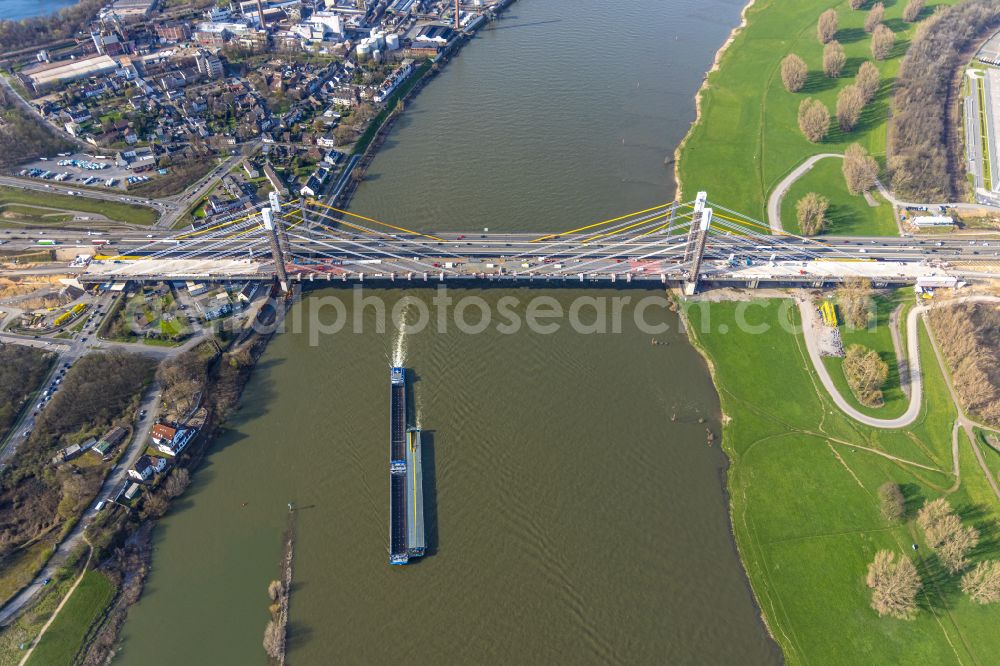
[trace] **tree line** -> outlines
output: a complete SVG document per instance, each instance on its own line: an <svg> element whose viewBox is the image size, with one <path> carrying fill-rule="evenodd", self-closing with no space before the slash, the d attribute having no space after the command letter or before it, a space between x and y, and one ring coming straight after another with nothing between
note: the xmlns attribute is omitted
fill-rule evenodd
<svg viewBox="0 0 1000 666"><path fill-rule="evenodd" d="M901 64L896 80L892 119L890 125L887 165L892 179L893 188L901 197L921 201L954 201L958 193L955 183L961 180L964 173L963 158L957 154L959 146L949 147L949 130L948 111L953 103L955 73L965 64L966 53L983 34L1000 24L1000 4L993 0L970 0L936 13L916 36Z"/></svg>
<svg viewBox="0 0 1000 666"><path fill-rule="evenodd" d="M996 426L1000 426L1000 359L995 348L1000 337L1000 312L995 307L976 304L960 304L951 307L935 308L928 315L938 343L952 370L953 383L965 409L979 418Z"/></svg>

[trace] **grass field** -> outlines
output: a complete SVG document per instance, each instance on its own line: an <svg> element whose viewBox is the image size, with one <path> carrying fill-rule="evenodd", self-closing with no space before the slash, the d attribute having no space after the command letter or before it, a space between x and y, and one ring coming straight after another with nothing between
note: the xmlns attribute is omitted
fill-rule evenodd
<svg viewBox="0 0 1000 666"><path fill-rule="evenodd" d="M832 235L868 235L891 236L898 235L898 229L893 218L893 207L876 193L871 194L880 205L872 208L863 196L849 194L841 171L842 159L828 158L820 161L807 173L790 187L783 199L780 213L784 229L796 233L801 233L796 214L796 202L810 192L817 192L830 199L827 214L828 225L824 233Z"/></svg>
<svg viewBox="0 0 1000 666"><path fill-rule="evenodd" d="M53 623L37 645L28 662L29 665L70 664L83 642L93 624L107 607L114 594L114 588L106 576L98 571L90 570L86 574Z"/></svg>
<svg viewBox="0 0 1000 666"><path fill-rule="evenodd" d="M887 118L892 82L915 28L900 19L906 3L902 0L886 2L885 24L897 34L891 59L878 63L882 76L882 89L867 107L857 128L847 135L834 126L824 141L813 145L798 130L797 115L799 103L807 97L817 98L834 111L838 90L851 83L861 63L870 58L870 37L862 30L867 11L850 10L847 1L817 0L759 0L747 12L748 23L722 57L719 69L709 75L701 100L701 118L688 135L678 166L686 201L698 190L708 190L711 199L753 217L764 219L767 196L779 181L808 156L822 152L842 152L851 142L859 142L880 159L885 154ZM825 79L821 66L823 48L816 36L816 23L821 12L834 7L839 15L839 31L836 37L844 46L848 59L841 79ZM805 88L797 94L785 91L780 76L780 61L792 51L805 60L811 70ZM955 0L940 0L928 3L924 18L938 6L954 4Z"/></svg>
<svg viewBox="0 0 1000 666"><path fill-rule="evenodd" d="M686 307L697 341L712 362L725 414L723 445L732 462L728 476L734 534L752 586L771 631L790 664L991 664L1000 642L993 628L1000 619L1000 607L971 604L959 591L956 577L946 576L913 525L914 512L925 501L945 494L967 523L976 525L984 536L973 560L1000 557L996 537L997 503L967 441L960 441L960 485L952 474L951 433L955 413L925 330L921 329L921 356L925 377L924 407L916 422L904 430L875 430L853 422L836 409L814 378L801 336L782 327L798 324L798 310L780 301L757 301L741 316L742 303L692 304ZM920 611L912 622L878 617L869 606L869 591L864 583L867 564L881 547L913 558L926 585L919 596ZM889 525L878 511L876 488L888 479L900 483L907 501L907 519L903 524ZM769 331L756 335L740 331L739 319L769 325ZM697 325L707 317L711 323L710 331Z"/></svg>
<svg viewBox="0 0 1000 666"><path fill-rule="evenodd" d="M61 210L79 213L92 213L104 216L111 220L132 224L145 225L153 224L158 218L157 212L151 208L132 204L90 198L83 196L73 196L0 186L0 205L17 204L55 209L48 212L57 212Z"/></svg>

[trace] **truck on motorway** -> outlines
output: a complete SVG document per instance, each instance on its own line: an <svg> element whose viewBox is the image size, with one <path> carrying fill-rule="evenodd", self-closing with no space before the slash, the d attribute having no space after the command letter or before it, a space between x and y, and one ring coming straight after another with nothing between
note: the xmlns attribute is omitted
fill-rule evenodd
<svg viewBox="0 0 1000 666"><path fill-rule="evenodd" d="M57 244L56 240L46 239L41 239L37 241L37 245L44 246L53 246Z"/></svg>

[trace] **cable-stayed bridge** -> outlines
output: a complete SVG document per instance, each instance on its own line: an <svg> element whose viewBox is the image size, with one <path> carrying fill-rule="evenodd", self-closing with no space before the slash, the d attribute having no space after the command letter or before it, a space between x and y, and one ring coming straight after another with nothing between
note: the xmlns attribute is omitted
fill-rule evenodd
<svg viewBox="0 0 1000 666"><path fill-rule="evenodd" d="M856 276L869 277L875 285L1000 276L1000 262L988 241L963 239L921 240L894 237L813 239L792 234L773 235L767 225L710 201L704 191L693 201L668 203L559 233L424 233L336 208L311 198L285 204L272 197L269 205L196 230L157 237L113 239L116 255L98 257L81 277L85 283L132 280L277 280L285 289L292 280L371 281L396 284L472 280L514 283L530 281L575 282L592 285L625 282L683 284L692 292L701 281L757 287L762 284L818 286Z"/></svg>

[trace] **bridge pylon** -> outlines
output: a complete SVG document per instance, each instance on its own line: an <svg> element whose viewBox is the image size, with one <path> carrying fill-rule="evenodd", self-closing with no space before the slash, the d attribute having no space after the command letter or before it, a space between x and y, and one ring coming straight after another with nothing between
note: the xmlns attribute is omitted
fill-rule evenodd
<svg viewBox="0 0 1000 666"><path fill-rule="evenodd" d="M688 262L688 277L684 288L685 294L692 295L696 292L698 285L704 252L712 220L713 212L711 208L705 208L702 204L700 221L695 219L692 223L685 254Z"/></svg>
<svg viewBox="0 0 1000 666"><path fill-rule="evenodd" d="M266 207L261 210L263 224L268 233L268 239L272 255L275 265L275 273L283 293L288 293L288 278L285 266L285 254L282 250L278 231L276 227L271 208Z"/></svg>
<svg viewBox="0 0 1000 666"><path fill-rule="evenodd" d="M283 211L280 198L277 192L273 191L269 193L269 199L271 206L272 215L279 215L274 221L279 243L279 247L283 255L288 256L291 252L286 229L287 223L283 221L284 219L281 215Z"/></svg>

